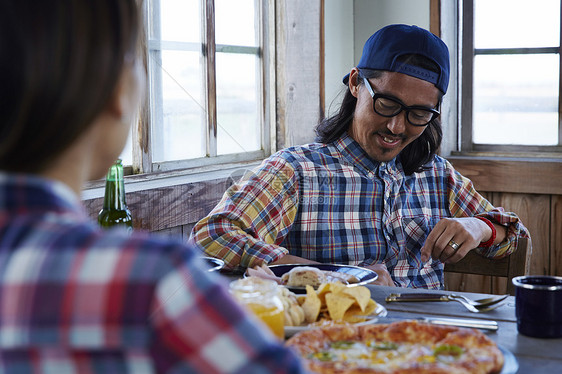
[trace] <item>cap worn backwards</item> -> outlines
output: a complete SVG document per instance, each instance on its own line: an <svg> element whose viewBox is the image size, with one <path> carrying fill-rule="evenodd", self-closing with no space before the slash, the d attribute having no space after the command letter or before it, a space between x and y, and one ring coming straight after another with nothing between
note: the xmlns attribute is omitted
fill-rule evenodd
<svg viewBox="0 0 562 374"><path fill-rule="evenodd" d="M449 80L449 52L445 43L439 38L430 32L419 27L400 24L395 24L384 27L371 36L365 44L362 55L357 68L362 69L382 70L406 74L432 83L442 92L446 93ZM400 56L412 54L420 55L434 62L439 69L439 73L404 63L398 60ZM344 84L348 83L349 73L343 79Z"/></svg>

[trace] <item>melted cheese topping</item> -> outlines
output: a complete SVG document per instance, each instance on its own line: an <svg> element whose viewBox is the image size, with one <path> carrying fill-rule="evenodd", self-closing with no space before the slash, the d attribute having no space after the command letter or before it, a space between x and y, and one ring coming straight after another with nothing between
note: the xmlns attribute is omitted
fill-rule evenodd
<svg viewBox="0 0 562 374"><path fill-rule="evenodd" d="M425 363L432 364L436 362L450 363L455 361L461 357L463 353L463 349L457 346L445 345L432 346L423 344L401 343L396 343L370 340L364 343L355 341L341 341L333 342L328 349L311 355L313 359L326 362L327 361L336 363L337 367L343 368L350 365L354 367L363 368L375 368L379 367L392 368L398 368L404 363L409 363L416 362L422 365Z"/></svg>

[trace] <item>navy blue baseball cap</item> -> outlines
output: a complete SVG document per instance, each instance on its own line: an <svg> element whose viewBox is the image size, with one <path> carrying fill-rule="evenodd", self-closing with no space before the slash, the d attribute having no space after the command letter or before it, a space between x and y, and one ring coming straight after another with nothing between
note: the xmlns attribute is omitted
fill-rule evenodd
<svg viewBox="0 0 562 374"><path fill-rule="evenodd" d="M444 94L447 90L449 79L449 52L445 43L439 38L430 32L419 27L400 24L395 24L384 27L371 36L365 44L362 55L357 68L380 70L403 73L432 83ZM397 60L401 55L415 54L423 56L434 62L441 71L438 73L401 62ZM349 73L343 79L344 85L348 83Z"/></svg>

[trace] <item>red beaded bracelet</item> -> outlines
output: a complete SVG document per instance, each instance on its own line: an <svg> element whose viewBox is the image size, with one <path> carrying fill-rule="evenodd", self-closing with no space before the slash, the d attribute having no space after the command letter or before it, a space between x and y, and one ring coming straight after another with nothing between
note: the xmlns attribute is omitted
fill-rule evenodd
<svg viewBox="0 0 562 374"><path fill-rule="evenodd" d="M480 219L488 225L492 231L492 234L489 240L485 242L480 242L480 247L487 248L491 247L493 244L496 237L496 229L492 222L484 217L476 216L474 218Z"/></svg>

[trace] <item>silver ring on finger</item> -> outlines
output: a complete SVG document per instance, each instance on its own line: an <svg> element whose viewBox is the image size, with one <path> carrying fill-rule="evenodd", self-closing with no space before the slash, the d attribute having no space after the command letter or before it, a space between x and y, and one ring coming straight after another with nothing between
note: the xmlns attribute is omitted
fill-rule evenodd
<svg viewBox="0 0 562 374"><path fill-rule="evenodd" d="M448 244L448 246L452 247L454 251L457 251L459 249L460 245L461 244L456 243L453 239L451 239Z"/></svg>

